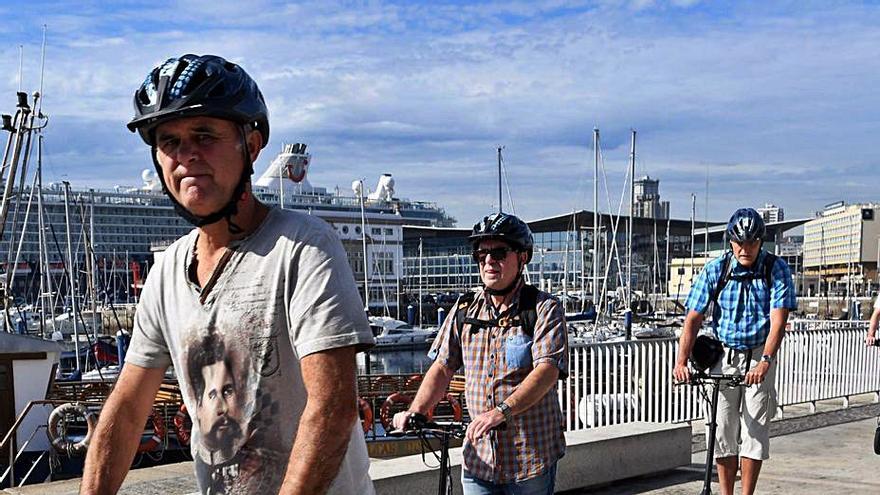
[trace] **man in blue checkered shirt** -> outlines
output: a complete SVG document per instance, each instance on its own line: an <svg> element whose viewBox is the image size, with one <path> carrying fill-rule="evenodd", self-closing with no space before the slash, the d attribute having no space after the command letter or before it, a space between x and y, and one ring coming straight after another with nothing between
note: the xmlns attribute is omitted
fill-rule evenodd
<svg viewBox="0 0 880 495"><path fill-rule="evenodd" d="M762 249L765 227L762 218L753 208L736 210L728 224L725 237L730 241L731 251L708 263L694 282L686 302L688 312L681 338L674 374L677 380L685 382L691 380L687 362L705 315L711 306L714 332L724 347L724 354L712 368L710 373L745 374L744 382L749 387L728 387L721 390L718 403L715 457L722 495L732 495L735 478L741 461L743 495L750 495L754 493L763 460L769 458L769 423L776 410L775 357L782 341L789 312L797 308L796 294L788 264Z"/></svg>

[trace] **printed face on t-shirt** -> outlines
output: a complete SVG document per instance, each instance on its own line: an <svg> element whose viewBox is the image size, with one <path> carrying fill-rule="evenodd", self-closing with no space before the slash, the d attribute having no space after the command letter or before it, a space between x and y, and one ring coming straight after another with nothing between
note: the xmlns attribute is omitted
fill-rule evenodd
<svg viewBox="0 0 880 495"><path fill-rule="evenodd" d="M205 366L201 370L205 385L204 391L200 400L197 415L205 446L211 451L227 451L232 450L242 436L241 419L241 406L236 387L235 378L225 361L219 361L212 364Z"/></svg>

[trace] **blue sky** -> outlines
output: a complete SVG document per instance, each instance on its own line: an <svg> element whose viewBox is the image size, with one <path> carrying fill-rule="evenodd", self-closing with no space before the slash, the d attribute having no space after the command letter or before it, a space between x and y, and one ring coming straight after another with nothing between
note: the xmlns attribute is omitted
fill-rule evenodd
<svg viewBox="0 0 880 495"><path fill-rule="evenodd" d="M660 178L662 199L671 200L674 217L688 217L691 193L697 193L698 217L703 219L707 171L709 175L709 218L723 221L735 207L773 202L785 208L788 218L808 216L832 201L879 201L877 136L880 132L880 7L871 2L702 2L698 0L413 2L297 2L200 0L170 3L30 1L26 5L0 4L0 112L12 113L18 86L19 45L24 45L24 89L38 88L41 26L49 25L43 111L51 116L45 142L47 180L67 179L80 188L138 184L141 170L151 165L146 147L123 126L132 117L131 95L148 71L163 59L188 52L218 54L243 65L259 83L268 101L273 137L256 166L261 170L285 142L306 141L314 155L309 177L313 184L346 189L355 177L373 184L382 172L395 175L398 196L437 202L467 226L496 204L496 146L504 145L505 167L516 212L529 220L592 206L592 128L600 127L611 202L617 210L629 153L629 128L638 130L637 174ZM609 209L604 191L600 196L601 209Z"/></svg>

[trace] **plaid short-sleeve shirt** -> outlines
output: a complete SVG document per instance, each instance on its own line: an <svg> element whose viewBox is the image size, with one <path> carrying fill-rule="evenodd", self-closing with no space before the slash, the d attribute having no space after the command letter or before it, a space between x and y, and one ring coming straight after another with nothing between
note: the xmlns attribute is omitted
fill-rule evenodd
<svg viewBox="0 0 880 495"><path fill-rule="evenodd" d="M770 309L786 308L793 310L797 309L797 299L790 269L784 260L776 258L771 274L771 284L768 288L764 275L765 251L761 250L755 264L750 268L743 267L733 256L730 260L730 278L719 295L717 303L713 310L713 320L717 337L728 347L739 350L746 350L762 345L770 332ZM727 253L708 263L695 280L685 304L688 309L703 313L707 311L713 294L721 277L725 258L732 255Z"/></svg>
<svg viewBox="0 0 880 495"><path fill-rule="evenodd" d="M466 397L469 413L472 417L494 408L512 394L539 363L550 363L560 369L560 379L568 374L568 342L563 308L553 296L539 291L537 299L537 319L532 337L524 332L518 314L519 288L509 309L502 314L494 314L494 309L484 291L479 290L467 311L468 318L489 321L498 317L499 325L481 328L465 323L459 336L455 312L444 322L429 354L434 359L454 371L464 367ZM504 430L494 430L473 444L466 441L463 449L464 469L474 477L496 483L507 483L526 480L542 475L564 454L565 446L562 416L558 401L557 389L555 385L541 400L529 409L513 418Z"/></svg>

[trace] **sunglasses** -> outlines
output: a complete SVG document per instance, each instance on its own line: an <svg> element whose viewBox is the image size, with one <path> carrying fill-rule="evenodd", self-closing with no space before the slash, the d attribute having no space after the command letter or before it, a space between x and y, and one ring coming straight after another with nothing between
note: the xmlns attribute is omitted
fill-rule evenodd
<svg viewBox="0 0 880 495"><path fill-rule="evenodd" d="M492 259L498 261L504 260L510 252L515 252L515 250L509 247L496 247L498 248L486 249L477 249L472 252L472 255L475 261L479 263L484 263L487 257L491 255Z"/></svg>

